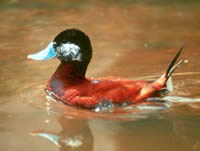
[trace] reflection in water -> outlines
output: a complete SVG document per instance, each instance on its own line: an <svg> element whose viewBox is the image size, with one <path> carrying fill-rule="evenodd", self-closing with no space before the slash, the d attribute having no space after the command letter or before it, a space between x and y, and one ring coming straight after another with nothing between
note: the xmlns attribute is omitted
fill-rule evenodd
<svg viewBox="0 0 200 151"><path fill-rule="evenodd" d="M200 103L191 101L200 98L200 73L200 63L199 59L200 55L199 47L200 31L200 17L199 12L200 4L199 0L139 0L103 0L99 1L93 0L61 0L57 1L41 0L0 0L0 18L1 22L0 45L0 125L0 150L5 151L27 150L32 151L55 151L67 147L61 140L67 137L73 138L83 141L88 139L89 144L83 144L87 147L81 151L95 150L96 151L120 151L124 150L129 151L199 151L200 147L199 143L200 137L199 131L200 123ZM94 77L117 76L127 78L133 78L146 76L146 79L151 79L149 75L153 76L158 74L167 66L168 62L178 48L184 43L185 48L183 52L182 57L190 61L173 76L174 88L174 92L169 94L171 103L167 102L166 105L157 105L150 106L144 105L137 108L133 106L129 106L125 108L114 109L109 112L95 113L65 107L61 104L45 101L45 94L43 90L47 80L54 71L58 64L57 60L48 61L48 63L27 61L26 56L31 53L44 47L58 32L71 27L77 27L88 33L92 40L94 52L94 57L88 69L87 77ZM42 129L35 134L54 139L57 145L49 141L39 137L33 137L27 134L36 129ZM20 98L21 94L25 95L25 99ZM91 119L88 123L83 119ZM47 118L50 122L48 123L44 122ZM71 126L67 127L61 126L61 131L59 125ZM53 116L60 116L59 120ZM78 119L83 122L79 124ZM79 140L76 144L81 144ZM80 135L85 136L81 139ZM50 137L46 134L52 134ZM37 81L44 81L40 83ZM181 100L185 102L180 103ZM48 108L47 112L44 111Z"/></svg>
<svg viewBox="0 0 200 151"><path fill-rule="evenodd" d="M64 116L62 116L59 118L59 122L62 128L62 130L58 133L50 132L43 130L37 130L33 132L32 133L33 136L40 136L49 140L50 141L51 141L58 146L60 151L93 151L93 137L91 132L86 121L79 119L68 119Z"/></svg>
<svg viewBox="0 0 200 151"><path fill-rule="evenodd" d="M24 89L23 94L28 102L40 108L46 107L48 114L57 113L62 116L58 120L62 130L58 132L43 130L34 130L32 133L33 136L40 136L54 143L60 151L73 150L87 151L97 150L100 146L102 150L121 151L125 147L127 151L140 150L150 150L147 146L151 146L151 144L155 144L151 149L157 150L161 150L166 147L170 150L174 151L174 147L178 150L187 150L196 151L200 150L198 128L200 124L195 122L199 120L200 110L200 98L194 98L175 96L168 96L161 98L154 98L148 102L134 106L132 105L124 107L116 108L101 113L97 113L68 106L66 106L59 102L55 102L49 97L44 101L45 96L43 90L44 89L43 84L38 84L31 87ZM145 142L146 146L142 146L141 142ZM41 102L46 102L42 107ZM156 139L162 137L162 141ZM191 118L190 114L194 116L191 121ZM89 118L91 122L87 122ZM41 91L44 94L41 96ZM35 94L31 93L35 91ZM94 119L98 119L101 121L99 121ZM160 99L158 103L158 99ZM103 119L103 121L99 119Z"/></svg>
<svg viewBox="0 0 200 151"><path fill-rule="evenodd" d="M179 138L182 143L183 144L185 144L192 147L191 148L190 150L199 151L200 149L200 134L198 129L200 126L199 122L198 121L200 120L199 115L191 118L191 116L189 117L183 117L173 120L173 131L177 138Z"/></svg>
<svg viewBox="0 0 200 151"><path fill-rule="evenodd" d="M47 139L52 142L57 146L60 151L88 151L99 150L120 151L124 150L126 147L126 151L130 151L139 150L149 151L151 145L151 150L157 150L155 151L163 150L163 148L174 151L179 150L183 150L198 151L200 148L199 142L200 138L199 132L197 130L200 125L194 123L199 120L199 117L193 117L192 121L191 119L173 112L177 111L173 111L166 115L161 118L151 118L138 120L134 122L105 120L94 120L94 119L89 122L84 119L72 118L67 115L62 115L58 120L61 127L61 130L57 133L45 130L36 130L32 132L32 136L39 136L43 138ZM178 114L175 116L171 116L171 114ZM162 140L158 140L157 138L162 138ZM156 128L156 132L154 131Z"/></svg>

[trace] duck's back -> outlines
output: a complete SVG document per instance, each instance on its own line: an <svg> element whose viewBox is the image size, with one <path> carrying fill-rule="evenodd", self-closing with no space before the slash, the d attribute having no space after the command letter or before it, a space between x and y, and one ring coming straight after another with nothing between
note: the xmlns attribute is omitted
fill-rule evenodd
<svg viewBox="0 0 200 151"><path fill-rule="evenodd" d="M140 91L143 86L147 84L147 83L148 82L144 81L128 80L120 78L110 77L111 78L98 79L94 81L95 80L90 80L91 82L89 83L92 83L90 87L91 92L89 91L88 95L93 96L100 100L105 99L106 99L119 104L128 101L132 101L136 98Z"/></svg>
<svg viewBox="0 0 200 151"><path fill-rule="evenodd" d="M131 80L121 79L123 78L108 77L110 78L89 79L84 79L78 83L74 81L74 83L66 84L60 88L56 88L58 91L58 89L63 92L64 92L61 96L60 93L54 91L56 97L68 104L84 107L89 108L93 108L97 105L103 101L109 101L115 104L119 104L126 103L134 102L134 100L139 94L142 87L148 83L149 82L143 81ZM51 85L49 88L52 87Z"/></svg>

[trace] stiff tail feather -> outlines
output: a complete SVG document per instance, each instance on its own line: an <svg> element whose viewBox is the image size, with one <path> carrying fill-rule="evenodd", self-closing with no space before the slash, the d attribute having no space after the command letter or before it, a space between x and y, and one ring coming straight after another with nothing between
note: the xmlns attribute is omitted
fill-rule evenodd
<svg viewBox="0 0 200 151"><path fill-rule="evenodd" d="M154 96L152 95L156 93L154 92L161 94L161 92L167 92L165 91L167 88L167 91L173 91L173 86L171 77L172 73L183 63L188 61L186 60L181 60L176 63L176 62L182 51L183 47L181 47L169 65L166 71L161 77L154 81L155 82L150 83L142 88L139 95L137 96L136 100L138 101L143 100L149 97Z"/></svg>
<svg viewBox="0 0 200 151"><path fill-rule="evenodd" d="M172 74L181 64L185 62L185 60L180 60L177 64L176 62L182 51L184 47L182 46L177 53L169 65L166 72L166 77L168 81L169 78Z"/></svg>
<svg viewBox="0 0 200 151"><path fill-rule="evenodd" d="M164 74L158 79L152 83L152 86L158 90L159 90L163 88L167 88L168 91L172 91L173 89L172 81L171 76L174 71L183 63L187 61L183 60L181 60L177 62L177 60L181 53L183 49L183 46L182 46L177 53L170 63L165 73L166 74Z"/></svg>
<svg viewBox="0 0 200 151"><path fill-rule="evenodd" d="M184 47L182 46L177 53L173 59L170 63L166 71L165 75L166 79L166 83L165 86L166 84L166 89L169 91L173 91L173 85L171 76L175 70L179 67L180 67L181 64L185 62L187 62L187 60L181 60L177 62L177 60L181 53Z"/></svg>
<svg viewBox="0 0 200 151"><path fill-rule="evenodd" d="M170 63L165 73L159 78L153 82L148 85L144 86L141 90L140 93L136 99L137 100L144 100L144 99L149 97L156 92L163 92L163 89L165 92L166 88L168 91L173 91L173 86L171 77L172 73L183 63L188 61L186 60L181 60L177 62L177 60L180 55L182 51L183 47L181 47L175 56Z"/></svg>

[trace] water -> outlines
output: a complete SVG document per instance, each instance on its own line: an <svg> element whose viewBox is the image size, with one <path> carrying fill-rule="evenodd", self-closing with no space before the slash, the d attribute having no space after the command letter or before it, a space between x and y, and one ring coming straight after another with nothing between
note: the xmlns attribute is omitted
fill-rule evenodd
<svg viewBox="0 0 200 151"><path fill-rule="evenodd" d="M46 150L51 151L62 150L101 151L99 150L118 151L124 150L131 151L165 151L169 150L196 151L200 150L200 105L199 101L200 95L200 63L199 58L200 20L199 13L200 3L196 0L188 1L178 0L174 1L170 0L163 1L159 0L126 1L114 0L99 1L63 0L57 1L37 0L33 1L25 0L2 0L0 4L0 30L0 68L0 150L7 151L35 150L40 151ZM80 28L88 34L91 38L94 51L92 61L88 69L87 77L118 76L133 79L154 79L164 71L179 47L184 44L185 48L181 57L190 61L178 69L173 77L175 89L168 98L168 102L161 104L154 103L149 105L144 104L122 108L118 108L100 113L96 113L66 106L58 102L50 101L45 95L43 89L48 79L59 63L56 59L43 62L39 62L25 59L27 55L42 49L61 31L71 27Z"/></svg>

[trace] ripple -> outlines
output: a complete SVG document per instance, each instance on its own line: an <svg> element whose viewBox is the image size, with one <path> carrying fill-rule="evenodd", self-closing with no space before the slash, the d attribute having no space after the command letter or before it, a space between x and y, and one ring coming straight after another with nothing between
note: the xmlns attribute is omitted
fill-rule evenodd
<svg viewBox="0 0 200 151"><path fill-rule="evenodd" d="M195 97L190 97L195 93L196 85L198 88L200 87L199 82L194 82L198 79L190 79L190 77L187 79L191 82L184 81L182 80L183 76L189 76L200 75L200 72L188 72L184 73L178 73L174 74L174 78L176 78L175 88L174 92L169 94L169 95L162 98L153 98L149 99L150 101L145 102L135 105L136 104L120 107L115 107L111 109L100 112L96 112L88 110L65 105L61 102L57 101L50 97L45 94L44 90L46 81L43 81L27 86L20 90L19 94L23 99L24 103L29 104L35 107L40 108L50 114L52 113L56 113L60 115L64 115L67 118L72 119L76 118L93 119L99 118L102 119L106 119L126 121L132 121L142 119L150 118L163 119L165 112L171 112L176 110L182 109L182 106L187 106L192 109L200 110L200 99L197 94ZM140 79L150 80L154 79L158 77L157 75L153 76L140 77Z"/></svg>

